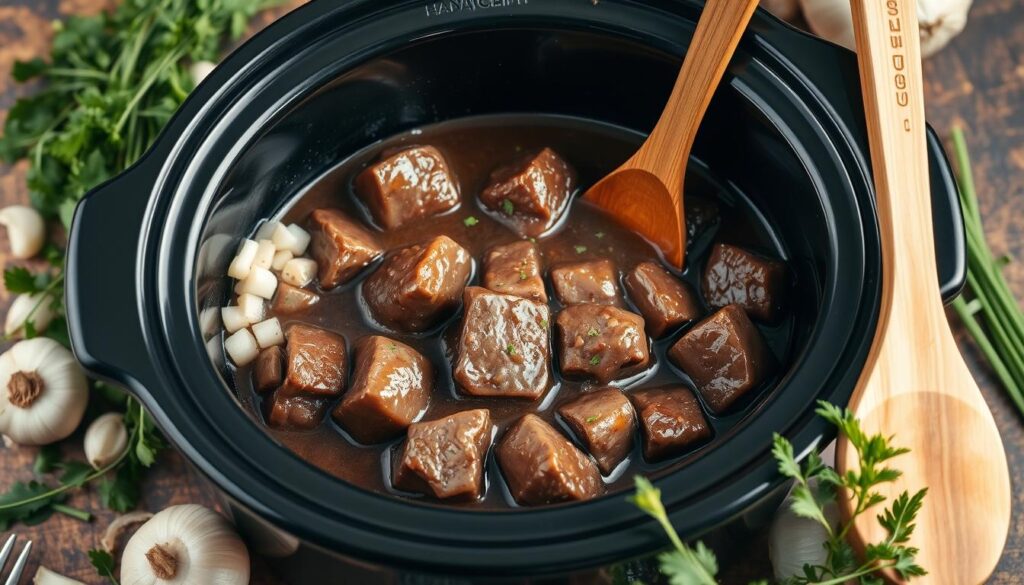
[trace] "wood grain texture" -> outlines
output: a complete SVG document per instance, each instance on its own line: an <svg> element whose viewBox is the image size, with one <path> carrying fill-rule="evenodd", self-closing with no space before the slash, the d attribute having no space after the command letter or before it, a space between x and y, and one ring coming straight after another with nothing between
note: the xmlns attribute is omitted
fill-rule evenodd
<svg viewBox="0 0 1024 585"><path fill-rule="evenodd" d="M1024 60L1024 4L1017 0L975 0L967 28L951 45L925 62L926 109L929 122L943 134L955 121L965 126L974 164L979 198L988 237L995 251L1024 260ZM994 415L1006 448L1015 487L1010 535L999 564L989 583L1000 585L1024 585L1024 488L1024 422L1004 395L967 335L952 317L954 333ZM12 84L8 74L13 60L44 54L49 40L49 20L66 15L99 11L109 0L0 0L0 122L16 98L32 89ZM102 510L95 492L86 490L73 496L70 503L97 512L97 517L90 525L56 515L40 527L18 527L19 532L38 541L32 567L41 562L90 584L99 584L83 552L95 545L112 515ZM155 511L174 503L200 503L217 506L214 489L175 453L166 453L145 484L142 508ZM720 574L722 584L737 585L770 575L766 532L759 532L748 539L735 541L729 551L720 551L720 557L731 559ZM35 449L0 449L0 490L16 479L28 479ZM27 201L24 163L13 167L0 165L0 205ZM1024 298L1024 263L1008 265L1006 274L1017 297ZM254 583L262 585L280 584L258 559L254 563ZM0 229L0 260L8 265L6 236ZM0 315L10 302L9 294L0 287ZM272 21L273 15L257 17L258 25Z"/></svg>
<svg viewBox="0 0 1024 585"><path fill-rule="evenodd" d="M686 164L701 121L759 0L707 0L680 71L659 121L640 149L621 166L589 189L583 197L607 211L628 227L644 235L660 248L668 262L682 270L685 257L686 236L682 193Z"/></svg>

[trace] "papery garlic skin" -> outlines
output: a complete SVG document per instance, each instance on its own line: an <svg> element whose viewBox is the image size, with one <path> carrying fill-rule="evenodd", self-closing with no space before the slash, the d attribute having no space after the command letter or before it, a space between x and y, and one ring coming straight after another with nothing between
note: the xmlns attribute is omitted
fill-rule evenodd
<svg viewBox="0 0 1024 585"><path fill-rule="evenodd" d="M921 50L923 57L930 56L943 47L965 27L972 0L917 0L917 11L920 29ZM812 32L826 39L852 50L856 50L851 7L849 0L800 0L804 16Z"/></svg>
<svg viewBox="0 0 1024 585"><path fill-rule="evenodd" d="M10 243L12 256L21 259L26 259L35 256L42 248L45 242L46 232L43 217L34 209L28 206L14 205L0 209L0 224L7 228L8 236Z"/></svg>
<svg viewBox="0 0 1024 585"><path fill-rule="evenodd" d="M0 433L21 445L46 445L65 438L71 434L81 421L88 399L88 389L86 377L71 352L54 340L46 337L20 341L0 356Z"/></svg>
<svg viewBox="0 0 1024 585"><path fill-rule="evenodd" d="M38 332L45 331L54 318L53 301L47 293L37 293L35 294L22 294L17 296L7 312L5 324L5 335L10 338L23 336L23 329L26 319L31 319L34 329Z"/></svg>
<svg viewBox="0 0 1024 585"><path fill-rule="evenodd" d="M108 413L99 417L89 425L84 438L84 450L87 461L97 470L105 467L116 461L128 448L128 433L121 413Z"/></svg>
<svg viewBox="0 0 1024 585"><path fill-rule="evenodd" d="M85 585L83 582L66 577L48 569L43 566L39 566L32 581L33 585Z"/></svg>
<svg viewBox="0 0 1024 585"><path fill-rule="evenodd" d="M122 556L120 582L124 585L244 585L249 584L250 570L249 554L245 546L229 522L222 516L204 507L196 505L181 505L170 507L158 513L136 531L127 544Z"/></svg>
<svg viewBox="0 0 1024 585"><path fill-rule="evenodd" d="M783 20L789 21L795 18L798 14L800 10L799 0L759 0L760 6L767 10L775 16Z"/></svg>

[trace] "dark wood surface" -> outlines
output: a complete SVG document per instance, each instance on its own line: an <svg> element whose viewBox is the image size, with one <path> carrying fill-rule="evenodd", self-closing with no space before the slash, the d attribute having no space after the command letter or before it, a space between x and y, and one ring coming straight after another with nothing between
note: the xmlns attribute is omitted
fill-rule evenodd
<svg viewBox="0 0 1024 585"><path fill-rule="evenodd" d="M988 237L995 251L1024 259L1024 4L1019 0L975 0L966 31L925 64L927 112L930 123L943 135L954 123L964 126L972 153L976 180ZM52 19L99 10L111 0L0 0L0 124L16 98L33 90L10 82L10 72L13 61L47 54ZM999 566L990 583L1024 584L1024 471L1024 423L982 362L976 348L953 317L952 321L960 344L993 412L1007 450L1015 492L1010 535ZM31 567L40 563L87 583L100 583L84 552L96 546L112 514L102 509L94 490L87 489L73 495L70 504L96 512L91 524L57 515L38 527L16 526L18 532L37 541ZM196 503L217 506L216 494L206 479L197 475L176 453L166 452L146 481L141 507L154 512L171 504ZM721 582L730 584L770 575L765 534L736 544L732 557L748 559L723 568ZM34 448L0 448L0 491L17 479L30 479ZM27 201L24 162L13 166L0 165L0 206ZM1010 264L1005 270L1017 298L1024 298L1024 264ZM279 584L259 558L254 560L254 584ZM6 234L0 235L0 263L8 264ZM11 300L6 290L0 290L0 316ZM256 26L270 22L275 14L259 16ZM81 456L79 446L68 445L69 455Z"/></svg>

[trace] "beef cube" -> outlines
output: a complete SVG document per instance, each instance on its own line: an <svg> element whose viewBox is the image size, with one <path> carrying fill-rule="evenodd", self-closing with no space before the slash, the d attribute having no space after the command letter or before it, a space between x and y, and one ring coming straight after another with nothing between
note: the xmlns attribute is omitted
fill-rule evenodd
<svg viewBox="0 0 1024 585"><path fill-rule="evenodd" d="M272 312L277 315L289 315L302 312L312 307L320 301L320 296L313 292L293 286L284 282L280 282L271 305Z"/></svg>
<svg viewBox="0 0 1024 585"><path fill-rule="evenodd" d="M703 281L704 296L708 303L717 309L733 303L741 306L752 318L768 322L774 322L781 310L787 286L785 263L753 254L738 247L725 244L717 244L710 255L705 271Z"/></svg>
<svg viewBox="0 0 1024 585"><path fill-rule="evenodd" d="M508 165L496 169L491 175L489 183L480 196L481 202L524 236L537 237L553 227L568 208L577 185L575 172L559 155L549 148L545 148L539 152L528 154Z"/></svg>
<svg viewBox="0 0 1024 585"><path fill-rule="evenodd" d="M613 262L609 260L597 260L559 265L552 269L550 273L555 295L562 304L567 306L584 303L592 303L622 307L623 304L618 285L618 272Z"/></svg>
<svg viewBox="0 0 1024 585"><path fill-rule="evenodd" d="M377 223L385 229L393 229L455 208L460 202L459 190L445 158L437 148L430 146L416 146L395 153L368 167L357 178L355 184L356 193L368 207Z"/></svg>
<svg viewBox="0 0 1024 585"><path fill-rule="evenodd" d="M478 396L498 396L537 399L547 390L550 380L548 330L549 306L515 296L496 293L480 287L467 287L465 294L465 310L459 339L457 361L454 368L454 379L466 394Z"/></svg>
<svg viewBox="0 0 1024 585"><path fill-rule="evenodd" d="M603 474L608 475L629 455L633 445L633 434L636 427L635 413L631 404L621 391L613 387L607 387L586 393L559 408L558 413L594 458Z"/></svg>
<svg viewBox="0 0 1024 585"><path fill-rule="evenodd" d="M536 245L527 240L494 247L487 253L484 265L483 286L496 292L518 296L540 303L547 303L547 297L541 271L540 255Z"/></svg>
<svg viewBox="0 0 1024 585"><path fill-rule="evenodd" d="M355 370L352 386L331 415L357 440L366 444L382 442L399 435L424 412L428 406L435 373L428 359L409 346L382 336L371 336L359 340L355 352Z"/></svg>
<svg viewBox="0 0 1024 585"><path fill-rule="evenodd" d="M261 351L257 358L253 371L253 380L256 391L262 394L276 389L281 386L284 378L283 366L284 358L284 353L280 346L273 346Z"/></svg>
<svg viewBox="0 0 1024 585"><path fill-rule="evenodd" d="M666 386L636 391L630 395L638 417L643 438L644 458L650 462L656 462L679 454L709 439L712 433L698 401L691 391L684 386Z"/></svg>
<svg viewBox="0 0 1024 585"><path fill-rule="evenodd" d="M647 332L654 338L660 338L665 334L686 323L700 318L702 313L700 304L688 285L654 262L641 262L625 277L625 284L631 298L644 318Z"/></svg>
<svg viewBox="0 0 1024 585"><path fill-rule="evenodd" d="M327 406L327 400L299 395L289 395L279 390L273 394L269 403L266 419L268 425L274 429L307 430L315 428L322 422Z"/></svg>
<svg viewBox="0 0 1024 585"><path fill-rule="evenodd" d="M406 247L388 256L380 268L365 281L363 288L364 299L374 318L381 324L393 329L414 332L424 331L436 325L453 312L471 275L472 261L470 254L456 242L446 236L439 236L429 242Z"/></svg>
<svg viewBox="0 0 1024 585"><path fill-rule="evenodd" d="M483 476L487 453L492 439L492 425L488 409L477 409L460 412L438 420L411 424L408 430L408 437L401 448L393 476L393 485L401 490L429 495L442 499L471 500L479 499L483 494L484 487Z"/></svg>
<svg viewBox="0 0 1024 585"><path fill-rule="evenodd" d="M645 368L649 362L648 341L644 331L644 321L642 317L618 308L600 305L584 304L570 306L560 312L556 321L559 332L560 361L563 375L591 377L602 383L634 374Z"/></svg>
<svg viewBox="0 0 1024 585"><path fill-rule="evenodd" d="M310 255L317 261L319 285L324 289L331 289L347 282L379 257L384 252L373 235L339 211L334 209L317 209L310 215L309 224L311 236Z"/></svg>
<svg viewBox="0 0 1024 585"><path fill-rule="evenodd" d="M758 330L738 305L730 305L721 309L689 330L668 352L669 358L691 378L712 410L717 413L723 412L740 397L760 384L768 375L774 366L775 360Z"/></svg>
<svg viewBox="0 0 1024 585"><path fill-rule="evenodd" d="M696 239L705 233L719 221L719 207L715 201L698 196L687 196L684 201L687 236L687 247Z"/></svg>
<svg viewBox="0 0 1024 585"><path fill-rule="evenodd" d="M284 394L289 396L299 394L312 395L327 398L335 397L341 394L345 386L347 370L347 351L345 339L339 335L308 325L297 324L290 326L286 334L286 370L283 388Z"/></svg>
<svg viewBox="0 0 1024 585"><path fill-rule="evenodd" d="M594 463L570 441L550 425L534 414L527 414L517 421L505 434L496 451L498 462L511 493L516 502L523 505L538 505L589 499L604 492L600 474Z"/></svg>

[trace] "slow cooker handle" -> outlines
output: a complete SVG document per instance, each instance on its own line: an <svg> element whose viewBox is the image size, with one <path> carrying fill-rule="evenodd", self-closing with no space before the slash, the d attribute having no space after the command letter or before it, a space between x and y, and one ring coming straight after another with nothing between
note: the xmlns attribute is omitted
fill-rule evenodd
<svg viewBox="0 0 1024 585"><path fill-rule="evenodd" d="M69 235L65 272L65 298L69 331L73 351L84 367L98 377L128 386L134 393L144 392L141 380L150 368L149 354L141 323L140 307L141 273L138 269L140 245L146 209L155 173L150 173L143 162L88 193L77 205Z"/></svg>
<svg viewBox="0 0 1024 585"><path fill-rule="evenodd" d="M966 283L966 239L958 187L940 139L932 127L927 127L927 142L929 157L930 181L932 195L933 229L935 240L935 249L940 289L944 302L949 303L959 295Z"/></svg>

